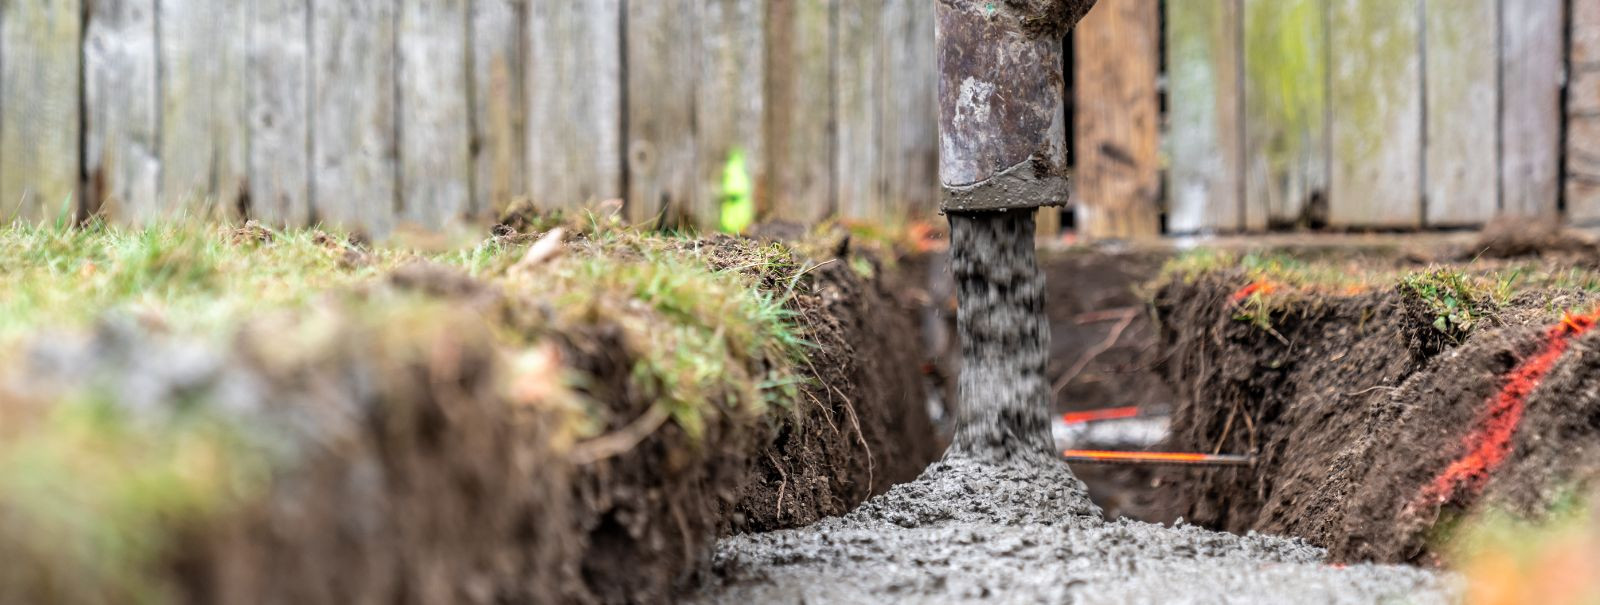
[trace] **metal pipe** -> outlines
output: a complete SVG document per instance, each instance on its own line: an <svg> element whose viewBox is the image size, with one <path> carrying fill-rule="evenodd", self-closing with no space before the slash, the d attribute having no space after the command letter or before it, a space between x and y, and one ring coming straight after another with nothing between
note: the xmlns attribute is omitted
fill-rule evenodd
<svg viewBox="0 0 1600 605"><path fill-rule="evenodd" d="M941 210L948 212L992 211L1065 205L1068 191L1064 68L1064 36L1094 4L1094 0L937 0L937 38L939 73Z"/></svg>

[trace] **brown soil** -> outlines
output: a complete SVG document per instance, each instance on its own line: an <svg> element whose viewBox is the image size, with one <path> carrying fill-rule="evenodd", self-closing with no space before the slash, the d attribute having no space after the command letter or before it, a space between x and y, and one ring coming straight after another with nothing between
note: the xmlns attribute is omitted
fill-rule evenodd
<svg viewBox="0 0 1600 605"><path fill-rule="evenodd" d="M1302 537L1328 549L1337 561L1437 562L1432 550L1460 514L1493 503L1528 513L1543 512L1573 484L1600 469L1600 453L1583 448L1600 434L1600 394L1594 389L1595 334L1578 337L1527 399L1525 414L1512 436L1510 455L1490 475L1485 488L1454 491L1442 504L1417 497L1446 469L1469 454L1468 436L1513 369L1538 351L1563 309L1587 311L1593 298L1572 292L1527 293L1458 343L1435 329L1424 303L1397 289L1350 296L1290 295L1270 316L1271 331L1236 318L1230 295L1248 282L1241 273L1219 273L1189 283L1176 279L1163 286L1156 299L1164 346L1173 354L1166 372L1180 394L1168 447L1179 450L1255 454L1255 467L1171 472L1168 496L1188 521L1236 532L1254 531Z"/></svg>
<svg viewBox="0 0 1600 605"><path fill-rule="evenodd" d="M693 584L708 567L714 540L727 533L799 526L849 509L892 484L914 478L938 453L923 394L917 333L878 281L861 278L845 261L819 266L798 280L792 305L805 338L813 343L798 400L760 416L717 402L698 441L668 420L651 430L652 399L632 386L635 358L621 338L622 328L602 316L571 325L552 325L540 311L504 299L495 289L445 267L419 264L402 267L376 288L396 288L449 302L467 318L430 331L420 344L398 346L381 326L341 325L324 349L285 355L277 341L299 318L247 327L201 387L171 386L172 398L246 383L246 392L219 391L263 430L286 438L295 459L273 476L264 496L218 517L171 521L178 542L167 557L172 590L186 602L403 603L664 602ZM601 435L641 435L630 447L585 459L583 447L559 442L562 410L520 404L500 387L509 377L482 316L500 317L513 330L535 330L560 364L587 377L576 386L602 422ZM105 350L148 350L158 358L160 335L130 335L124 347L96 344L65 354L68 375L29 370L42 383L100 374L143 380L148 368L105 357ZM0 594L29 601L73 583L44 569L14 569L23 594ZM752 244L719 236L691 244L713 250ZM764 289L787 289L787 283L762 283ZM100 593L85 600L123 600Z"/></svg>

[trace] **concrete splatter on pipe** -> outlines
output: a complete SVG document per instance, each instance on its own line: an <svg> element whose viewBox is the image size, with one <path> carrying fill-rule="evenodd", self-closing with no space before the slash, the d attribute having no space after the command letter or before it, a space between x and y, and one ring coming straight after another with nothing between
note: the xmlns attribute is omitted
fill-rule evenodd
<svg viewBox="0 0 1600 605"><path fill-rule="evenodd" d="M988 211L1064 205L1067 200L1067 159L1063 37L1093 5L1093 0L938 0L937 35L939 71L941 209L948 212Z"/></svg>

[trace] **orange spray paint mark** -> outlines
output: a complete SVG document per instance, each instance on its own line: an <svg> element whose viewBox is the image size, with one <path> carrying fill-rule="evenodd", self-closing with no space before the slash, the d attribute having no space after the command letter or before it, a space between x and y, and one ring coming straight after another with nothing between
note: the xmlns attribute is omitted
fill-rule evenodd
<svg viewBox="0 0 1600 605"><path fill-rule="evenodd" d="M1568 347L1571 339L1592 329L1600 315L1600 309L1585 315L1564 314L1562 320L1547 331L1544 346L1534 355L1524 360L1505 375L1503 386L1486 404L1464 442L1468 449L1466 454L1453 462L1435 477L1412 502L1409 508L1415 509L1432 504L1443 504L1465 488L1474 493L1481 491L1491 473L1510 453L1514 434L1523 416L1527 397L1535 390Z"/></svg>
<svg viewBox="0 0 1600 605"><path fill-rule="evenodd" d="M1139 416L1139 409L1135 406L1127 406L1085 411L1069 412L1063 414L1062 419L1065 424L1080 424L1104 420L1133 418Z"/></svg>
<svg viewBox="0 0 1600 605"><path fill-rule="evenodd" d="M1230 296L1230 301L1237 304L1252 296L1258 294L1263 295L1269 295L1280 289L1278 284L1269 280L1262 279L1251 283L1242 287L1234 292Z"/></svg>

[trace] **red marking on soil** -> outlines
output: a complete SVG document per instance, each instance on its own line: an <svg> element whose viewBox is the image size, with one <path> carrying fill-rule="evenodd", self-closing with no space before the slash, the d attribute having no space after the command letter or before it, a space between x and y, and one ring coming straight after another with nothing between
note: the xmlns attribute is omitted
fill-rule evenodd
<svg viewBox="0 0 1600 605"><path fill-rule="evenodd" d="M1139 409L1135 406L1128 406L1093 410L1063 413L1062 418L1065 424L1072 425L1104 420L1132 418L1139 416Z"/></svg>
<svg viewBox="0 0 1600 605"><path fill-rule="evenodd" d="M1278 284L1269 280L1262 279L1248 284L1237 290L1230 295L1230 301L1236 304L1241 302L1253 295L1268 295L1276 292L1279 288Z"/></svg>
<svg viewBox="0 0 1600 605"><path fill-rule="evenodd" d="M1469 451L1441 472L1418 494L1409 507L1413 510L1431 504L1443 504L1465 488L1474 494L1481 492L1491 473L1510 454L1512 438L1523 416L1527 397L1535 390L1568 347L1571 339L1592 329L1600 315L1598 310L1585 315L1567 314L1547 331L1545 344L1538 353L1524 360L1505 375L1503 385L1499 392L1487 401L1474 426L1463 440Z"/></svg>

